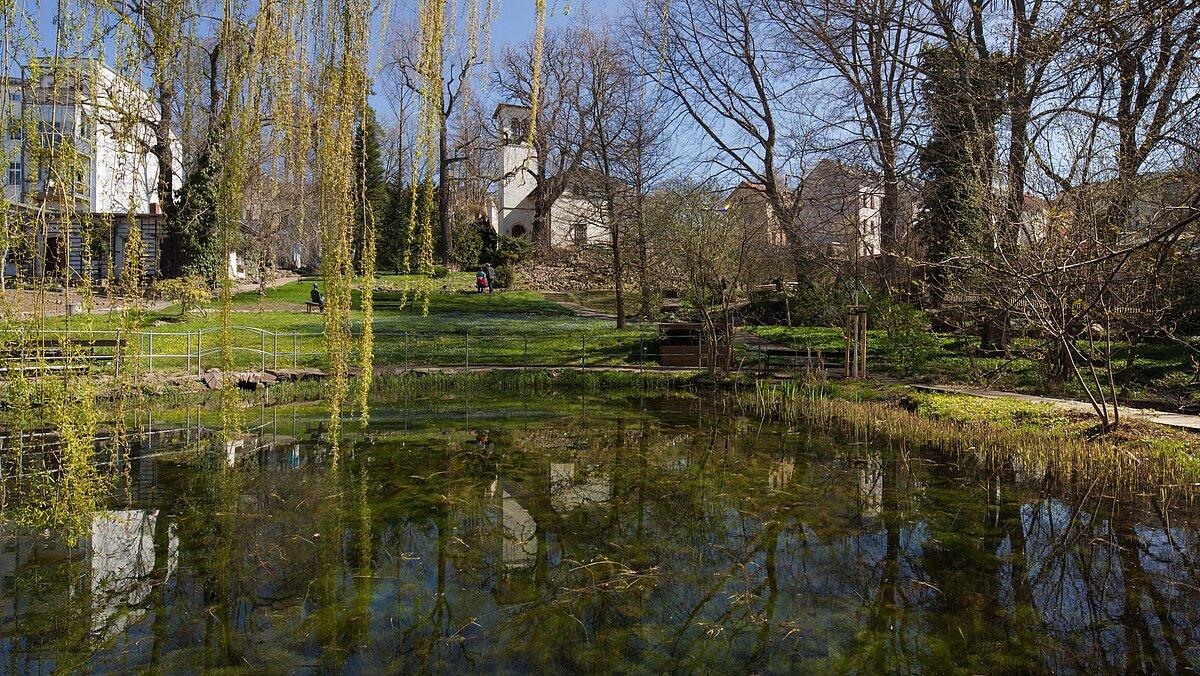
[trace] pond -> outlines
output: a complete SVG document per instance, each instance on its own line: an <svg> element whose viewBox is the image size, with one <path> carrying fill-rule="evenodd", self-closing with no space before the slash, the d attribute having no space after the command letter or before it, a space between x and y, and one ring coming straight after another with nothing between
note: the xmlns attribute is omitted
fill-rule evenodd
<svg viewBox="0 0 1200 676"><path fill-rule="evenodd" d="M791 429L723 412L703 398L672 394L534 400L513 407L462 396L378 408L369 429L349 432L335 455L317 406L267 406L247 414L246 433L230 444L214 443L203 412L180 410L140 417L125 460L112 456L109 509L88 516L76 535L5 525L0 573L0 668L7 672L249 669L292 672L333 671L635 672L958 671L972 672L1193 671L1200 668L1200 529L1191 509L1143 499L1121 501L1097 491L1069 495L1044 492L1033 473L1020 467L983 468L971 462L809 428ZM21 497L11 487L5 496L10 509Z"/></svg>

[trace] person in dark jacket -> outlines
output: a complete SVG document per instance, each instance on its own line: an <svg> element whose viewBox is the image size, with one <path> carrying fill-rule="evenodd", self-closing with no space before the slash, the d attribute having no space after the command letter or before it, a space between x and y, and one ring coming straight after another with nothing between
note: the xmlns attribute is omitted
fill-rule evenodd
<svg viewBox="0 0 1200 676"><path fill-rule="evenodd" d="M484 267L484 270L488 284L488 293L492 293L495 287L495 271L491 264L487 263Z"/></svg>
<svg viewBox="0 0 1200 676"><path fill-rule="evenodd" d="M323 297L318 288L317 284L313 282L310 294L311 302L319 306L319 307L323 313L324 308L324 302Z"/></svg>

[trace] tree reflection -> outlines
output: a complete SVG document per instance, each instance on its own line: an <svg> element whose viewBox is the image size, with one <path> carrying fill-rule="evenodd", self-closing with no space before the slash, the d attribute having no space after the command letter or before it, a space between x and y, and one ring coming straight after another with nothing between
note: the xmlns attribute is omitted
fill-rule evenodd
<svg viewBox="0 0 1200 676"><path fill-rule="evenodd" d="M502 670L583 671L1183 671L1197 666L1200 535L1188 510L1091 495L1054 495L1022 483L1019 466L983 467L877 443L869 426L843 437L820 430L766 427L716 413L687 398L628 407L581 407L569 414L537 418L416 416L390 422L382 411L369 435L345 444L332 465L321 424L248 434L230 462L227 445L174 446L134 460L132 494L94 521L87 540L57 540L11 526L3 531L4 671L89 668L189 670L258 667L345 672Z"/></svg>

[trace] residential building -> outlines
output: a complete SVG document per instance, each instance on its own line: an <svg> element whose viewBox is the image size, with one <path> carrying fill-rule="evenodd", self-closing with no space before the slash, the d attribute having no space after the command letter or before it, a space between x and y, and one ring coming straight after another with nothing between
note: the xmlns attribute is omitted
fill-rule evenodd
<svg viewBox="0 0 1200 676"><path fill-rule="evenodd" d="M746 225L762 233L766 244L776 247L786 247L788 242L787 232L781 225L781 218L771 206L765 187L762 183L743 181L731 191L726 203L726 207L730 213L740 216L746 220Z"/></svg>
<svg viewBox="0 0 1200 676"><path fill-rule="evenodd" d="M798 194L799 204L795 236L801 239L800 245L816 253L837 259L854 260L874 258L883 252L881 223L883 195L883 187L876 174L826 157L819 161L804 177ZM896 236L902 244L907 240L917 214L918 194L906 185L901 185L900 230Z"/></svg>
<svg viewBox="0 0 1200 676"><path fill-rule="evenodd" d="M121 75L95 58L62 59L52 68L48 58L21 68L26 77L5 79L0 118L5 122L3 160L8 170L4 195L7 212L28 237L5 253L5 275L21 272L35 276L58 276L64 274L62 250L69 245L71 271L79 276L102 277L110 264L116 271L123 268L131 226L135 223L142 240L140 247L147 275L155 273L163 219L158 193L159 165L152 151L156 139L154 127L160 118L156 101L135 82ZM90 229L95 256L83 256L84 231ZM178 190L182 166L176 164L172 182ZM175 162L183 154L175 140ZM87 258L92 258L91 270L83 270Z"/></svg>

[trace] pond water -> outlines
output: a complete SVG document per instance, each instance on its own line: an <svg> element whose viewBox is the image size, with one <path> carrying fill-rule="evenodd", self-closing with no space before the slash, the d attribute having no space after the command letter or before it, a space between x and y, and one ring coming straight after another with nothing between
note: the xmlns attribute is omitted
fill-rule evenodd
<svg viewBox="0 0 1200 676"><path fill-rule="evenodd" d="M1119 502L1099 491L1072 496L1043 492L1028 471L1012 467L994 470L812 429L790 429L722 413L700 398L672 397L556 400L490 409L473 397L377 409L369 430L350 434L334 457L318 409L284 405L253 411L238 442L218 446L204 435L204 417L184 410L136 421L146 433L133 438L128 461L114 461L110 509L87 517L83 532L69 536L5 526L0 564L0 669L7 673L160 669L173 672L228 668L294 672L496 671L935 672L1193 671L1200 668L1200 531L1190 509L1162 507L1149 500Z"/></svg>

